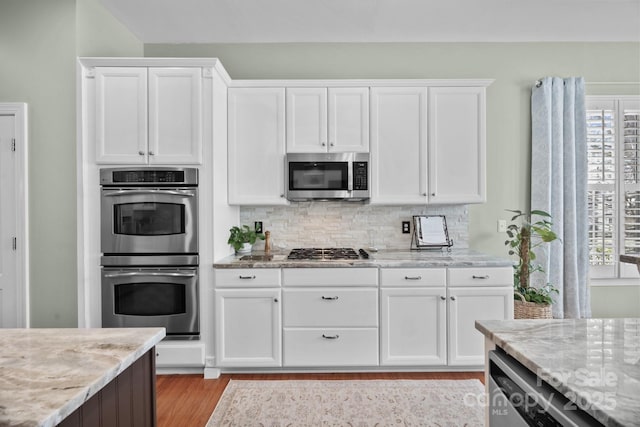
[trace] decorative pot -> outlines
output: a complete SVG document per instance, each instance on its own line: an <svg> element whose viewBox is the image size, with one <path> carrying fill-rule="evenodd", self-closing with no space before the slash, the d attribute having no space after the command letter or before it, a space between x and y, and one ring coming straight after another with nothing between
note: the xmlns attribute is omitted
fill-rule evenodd
<svg viewBox="0 0 640 427"><path fill-rule="evenodd" d="M252 250L252 244L250 243L243 243L242 247L238 250L237 249L236 253L241 254L246 254L251 252Z"/></svg>
<svg viewBox="0 0 640 427"><path fill-rule="evenodd" d="M524 296L517 292L514 294L521 299L519 300L514 300L514 319L553 319L551 304L544 304L532 302L527 302L524 297Z"/></svg>

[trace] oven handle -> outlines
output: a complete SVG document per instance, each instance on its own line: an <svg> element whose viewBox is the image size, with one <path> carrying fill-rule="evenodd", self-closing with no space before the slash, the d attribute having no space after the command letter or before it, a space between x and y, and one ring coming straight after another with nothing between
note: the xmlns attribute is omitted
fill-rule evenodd
<svg viewBox="0 0 640 427"><path fill-rule="evenodd" d="M108 273L103 277L110 278L122 277L141 276L154 276L177 277L195 277L196 273L169 272L118 272L116 273Z"/></svg>
<svg viewBox="0 0 640 427"><path fill-rule="evenodd" d="M195 195L192 190L170 190L158 189L156 190L147 189L143 190L103 190L103 196L110 197L120 196L125 195L137 195L154 194L171 195L189 197L194 197Z"/></svg>

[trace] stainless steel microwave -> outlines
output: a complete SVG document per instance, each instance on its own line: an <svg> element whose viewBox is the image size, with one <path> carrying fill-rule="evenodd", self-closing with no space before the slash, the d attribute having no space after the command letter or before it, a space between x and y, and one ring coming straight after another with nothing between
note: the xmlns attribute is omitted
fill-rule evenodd
<svg viewBox="0 0 640 427"><path fill-rule="evenodd" d="M285 182L287 199L291 201L320 200L332 200L361 201L370 198L370 186L369 153L292 153L285 156L286 171Z"/></svg>

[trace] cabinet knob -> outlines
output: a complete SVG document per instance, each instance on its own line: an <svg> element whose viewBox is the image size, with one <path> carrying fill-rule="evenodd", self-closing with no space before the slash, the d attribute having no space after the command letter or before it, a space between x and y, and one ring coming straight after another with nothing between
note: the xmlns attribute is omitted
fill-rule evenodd
<svg viewBox="0 0 640 427"><path fill-rule="evenodd" d="M440 296L440 299L444 301L445 299L446 301L446 297L444 296Z"/></svg>
<svg viewBox="0 0 640 427"><path fill-rule="evenodd" d="M327 145L325 144L327 143L323 142L321 144L323 147Z"/></svg>
<svg viewBox="0 0 640 427"><path fill-rule="evenodd" d="M284 194L280 194L280 197L283 198L285 197Z"/></svg>
<svg viewBox="0 0 640 427"><path fill-rule="evenodd" d="M140 156L144 156L145 154L145 152L143 151L138 151L138 153Z"/></svg>
<svg viewBox="0 0 640 427"><path fill-rule="evenodd" d="M331 142L333 143L330 143L330 146L333 146L331 147L335 146L335 143Z"/></svg>
<svg viewBox="0 0 640 427"><path fill-rule="evenodd" d="M426 192L421 195L426 196L427 196L427 193Z"/></svg>
<svg viewBox="0 0 640 427"><path fill-rule="evenodd" d="M436 196L436 195L435 191L434 193L431 193L431 196Z"/></svg>
<svg viewBox="0 0 640 427"><path fill-rule="evenodd" d="M274 298L274 302L278 303L276 302L278 302L278 298Z"/></svg>
<svg viewBox="0 0 640 427"><path fill-rule="evenodd" d="M155 154L153 151L149 151L149 155L152 156L156 155Z"/></svg>
<svg viewBox="0 0 640 427"><path fill-rule="evenodd" d="M455 296L451 296L450 298L453 302L454 301L456 300Z"/></svg>

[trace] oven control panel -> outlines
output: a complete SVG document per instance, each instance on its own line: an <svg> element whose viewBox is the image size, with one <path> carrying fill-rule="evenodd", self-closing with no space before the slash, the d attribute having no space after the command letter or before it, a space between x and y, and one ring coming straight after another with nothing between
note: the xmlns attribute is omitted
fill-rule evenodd
<svg viewBox="0 0 640 427"><path fill-rule="evenodd" d="M117 185L121 186L126 185L135 185L139 186L150 185L197 185L198 170L195 168L163 168L143 169L121 168L107 168L100 171L100 182L102 186Z"/></svg>

